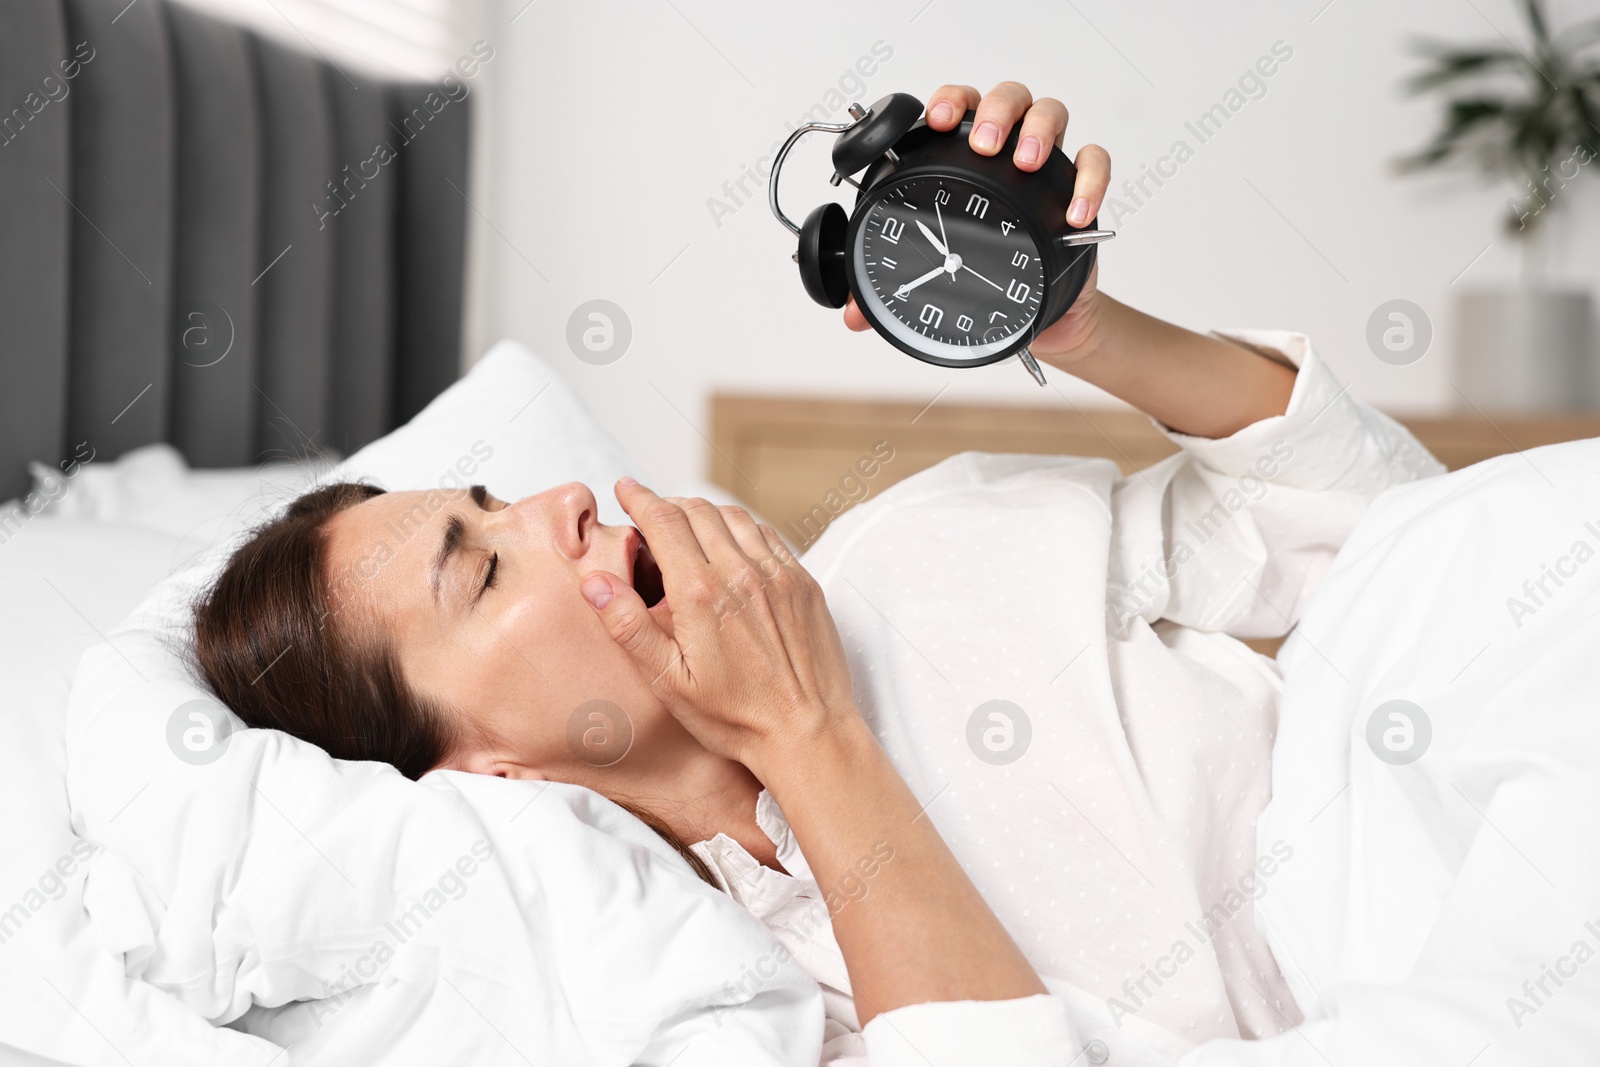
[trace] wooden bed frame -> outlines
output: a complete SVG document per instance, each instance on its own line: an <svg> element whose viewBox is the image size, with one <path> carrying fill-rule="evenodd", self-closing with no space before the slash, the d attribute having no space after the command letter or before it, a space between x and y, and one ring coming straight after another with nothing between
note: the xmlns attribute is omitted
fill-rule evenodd
<svg viewBox="0 0 1600 1067"><path fill-rule="evenodd" d="M976 405L717 394L712 399L711 480L765 517L797 548L808 546L837 515L897 482L952 455L968 450L1105 457L1115 461L1126 475L1177 451L1144 414L1128 409ZM1530 416L1474 413L1435 417L1396 417L1451 470L1497 455L1557 442L1600 436L1600 417L1560 414ZM1249 642L1266 654L1274 654L1280 640ZM881 461L891 448L892 459Z"/></svg>

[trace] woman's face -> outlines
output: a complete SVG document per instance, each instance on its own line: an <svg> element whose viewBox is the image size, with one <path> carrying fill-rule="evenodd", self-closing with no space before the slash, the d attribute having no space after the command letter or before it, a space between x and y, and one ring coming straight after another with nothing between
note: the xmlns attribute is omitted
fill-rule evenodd
<svg viewBox="0 0 1600 1067"><path fill-rule="evenodd" d="M670 613L660 598L659 575L635 528L600 524L595 497L585 485L571 482L509 505L483 490L393 492L374 497L337 514L328 525L328 562L332 608L358 634L371 627L391 642L408 684L466 718L468 745L445 766L481 773L587 782L595 771L673 723L626 652L615 644L578 589L583 575L602 569L636 586L670 633Z"/></svg>

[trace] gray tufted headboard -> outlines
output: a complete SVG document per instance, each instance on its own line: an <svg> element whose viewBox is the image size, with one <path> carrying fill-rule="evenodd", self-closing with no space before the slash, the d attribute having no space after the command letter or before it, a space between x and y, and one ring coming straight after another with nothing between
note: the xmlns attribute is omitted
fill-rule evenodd
<svg viewBox="0 0 1600 1067"><path fill-rule="evenodd" d="M167 0L0 0L0 500L25 492L29 459L52 463L88 453L102 461L149 442L170 441L196 466L231 466L328 447L348 452L408 418L459 374L469 102L462 85L377 81Z"/></svg>

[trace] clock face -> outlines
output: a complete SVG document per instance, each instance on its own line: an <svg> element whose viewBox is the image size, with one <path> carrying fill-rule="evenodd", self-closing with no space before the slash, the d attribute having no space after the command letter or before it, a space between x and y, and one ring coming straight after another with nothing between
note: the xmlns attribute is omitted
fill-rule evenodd
<svg viewBox="0 0 1600 1067"><path fill-rule="evenodd" d="M972 182L945 176L922 176L894 182L872 203L856 228L852 259L863 311L882 330L913 351L948 363L987 362L1021 342L1039 313L1045 287L1044 269L1031 235L1005 202Z"/></svg>

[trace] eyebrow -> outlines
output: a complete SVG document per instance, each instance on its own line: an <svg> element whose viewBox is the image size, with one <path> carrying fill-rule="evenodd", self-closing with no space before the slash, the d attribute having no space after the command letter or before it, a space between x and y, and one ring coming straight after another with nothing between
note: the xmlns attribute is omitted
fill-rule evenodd
<svg viewBox="0 0 1600 1067"><path fill-rule="evenodd" d="M452 514L447 520L444 533L432 567L431 582L433 597L437 604L439 597L443 570L451 555L457 551L463 542L465 534L464 524L460 517Z"/></svg>
<svg viewBox="0 0 1600 1067"><path fill-rule="evenodd" d="M433 597L436 603L439 599L443 570L449 559L460 547L465 537L465 527L462 519L453 513L447 518L443 537L433 563L431 574L431 584ZM480 484L471 486L468 491L471 498L481 507L485 506L487 493L486 487Z"/></svg>

